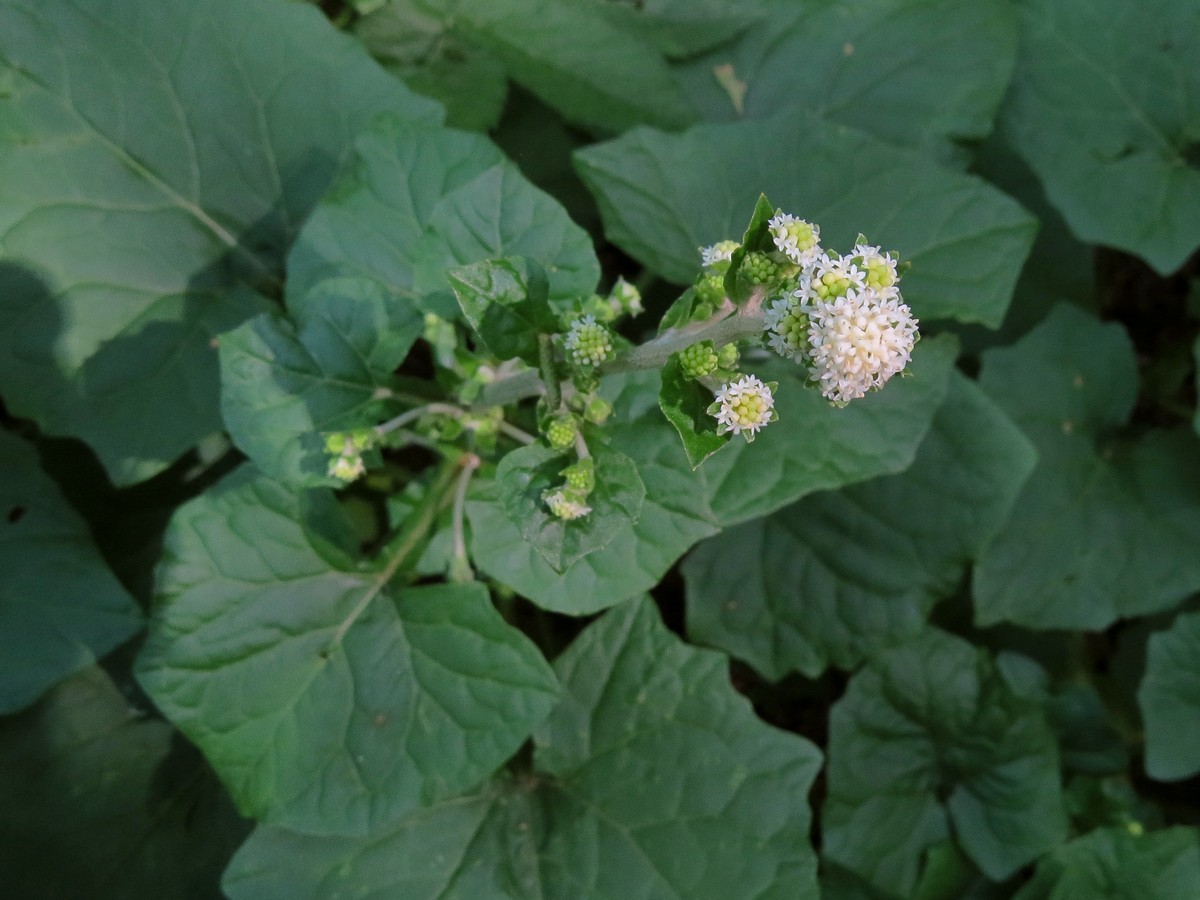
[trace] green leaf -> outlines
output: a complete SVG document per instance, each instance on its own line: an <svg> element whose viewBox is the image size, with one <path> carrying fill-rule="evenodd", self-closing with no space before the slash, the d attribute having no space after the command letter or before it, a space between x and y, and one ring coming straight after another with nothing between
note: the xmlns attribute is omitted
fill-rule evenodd
<svg viewBox="0 0 1200 900"><path fill-rule="evenodd" d="M122 485L151 476L206 435L222 430L217 407L218 372L213 337L263 309L262 299L241 284L276 290L284 251L343 160L350 138L382 110L431 122L440 119L439 107L410 93L379 69L353 40L337 34L317 9L278 0L161 0L150 15L140 0L111 0L102 9L74 0L47 4L32 0L4 0L0 14L0 258L0 386L11 413L34 419L46 433L80 436L94 447L113 479Z"/></svg>
<svg viewBox="0 0 1200 900"><path fill-rule="evenodd" d="M508 93L507 72L493 54L462 39L445 17L425 8L421 0L380 0L382 5L354 23L353 32L376 59L414 90L437 100L446 107L447 125L468 130L486 132L499 123Z"/></svg>
<svg viewBox="0 0 1200 900"><path fill-rule="evenodd" d="M633 4L601 0L599 4L611 21L624 31L636 31L669 58L687 58L727 43L764 15L765 11L753 8L753 4L741 2L731 4L724 0L640 0Z"/></svg>
<svg viewBox="0 0 1200 900"><path fill-rule="evenodd" d="M634 424L607 424L605 431L612 447L628 456L635 464L647 491L635 526L617 534L603 549L584 555L560 574L534 548L526 543L495 495L495 489L481 491L465 505L471 528L471 558L481 571L544 608L573 615L586 615L609 607L649 590L691 545L719 530L706 498L703 471L691 472L677 436L654 407Z"/></svg>
<svg viewBox="0 0 1200 900"><path fill-rule="evenodd" d="M750 215L753 199L765 193L775 205L820 225L823 245L846 252L860 232L913 264L902 283L905 299L922 320L951 318L995 326L1001 321L1037 226L1033 218L1011 200L977 178L941 168L920 155L881 142L865 134L798 112L769 121L697 126L678 136L641 129L576 153L578 171L598 199L609 238L663 277L680 284L691 283L699 267L697 248L738 235Z"/></svg>
<svg viewBox="0 0 1200 900"><path fill-rule="evenodd" d="M1009 80L1016 55L1016 22L1009 4L1003 0L840 0L818 4L778 4L760 25L744 33L738 41L695 59L678 69L689 96L707 120L762 119L795 109L808 110L830 120L862 129L894 144L925 145L986 137ZM713 75L716 65L732 65L733 76L747 85L743 108L739 111Z"/></svg>
<svg viewBox="0 0 1200 900"><path fill-rule="evenodd" d="M544 501L545 493L563 485L562 470L575 461L575 456L537 444L526 446L508 453L497 467L495 478L501 503L511 523L519 529L523 540L536 551L555 572L562 573L578 560L607 546L618 536L632 529L639 519L646 490L636 464L628 456L598 441L590 441L595 468L595 487L586 500L592 511L578 520L566 521L552 514Z"/></svg>
<svg viewBox="0 0 1200 900"><path fill-rule="evenodd" d="M871 394L839 410L804 383L805 375L795 364L778 359L756 368L761 378L780 381L775 396L779 419L761 431L753 445L738 440L703 467L711 505L721 524L728 526L773 512L814 491L831 489L908 468L944 397L958 346L949 336L920 341L909 369L913 377L893 380L883 391Z"/></svg>
<svg viewBox="0 0 1200 900"><path fill-rule="evenodd" d="M536 367L539 357L539 334L554 334L560 330L558 318L548 303L548 283L546 274L537 261L518 258L489 260L450 270L447 275L465 317L494 354L502 359L519 358Z"/></svg>
<svg viewBox="0 0 1200 900"><path fill-rule="evenodd" d="M611 611L587 629L556 663L565 698L535 735L534 773L497 781L481 793L437 805L390 828L357 840L316 838L261 827L233 860L223 886L233 900L316 900L344 889L404 898L499 897L571 900L581 897L685 897L700 900L746 897L814 900L817 896L806 795L820 765L820 754L807 740L765 726L730 685L724 656L687 647L665 629L650 601L640 600Z"/></svg>
<svg viewBox="0 0 1200 900"><path fill-rule="evenodd" d="M931 629L909 644L886 651L851 679L845 694L831 710L828 780L829 794L822 815L825 854L833 861L857 873L888 895L909 896L916 884L921 853L946 838L951 823L960 846L988 877L1001 881L1061 841L1066 835L1056 741L1040 706L1014 689L991 658L961 639Z"/></svg>
<svg viewBox="0 0 1200 900"><path fill-rule="evenodd" d="M365 275L387 284L394 292L419 298L438 292L450 293L445 270L493 258L521 255L538 261L548 270L551 300L566 300L592 293L600 273L589 235L572 223L556 200L532 186L489 140L482 136L395 119L383 119L357 139L353 161L310 218L288 258L289 294L303 294L319 281L334 275Z"/></svg>
<svg viewBox="0 0 1200 900"><path fill-rule="evenodd" d="M709 457L726 446L732 438L730 434L717 434L717 420L706 412L707 408L712 401L712 394L683 373L676 353L672 355L662 370L662 380L659 395L659 406L664 416L677 431L690 464L695 470Z"/></svg>
<svg viewBox="0 0 1200 900"><path fill-rule="evenodd" d="M756 285L744 279L738 277L746 252L770 252L775 250L769 231L769 222L775 213L775 208L768 200L765 194L760 194L756 202L749 221L738 247L731 256L730 263L724 277L725 293L737 304L744 304L755 290Z"/></svg>
<svg viewBox="0 0 1200 900"><path fill-rule="evenodd" d="M1171 900L1194 895L1200 880L1200 844L1196 828L1175 827L1146 834L1133 834L1124 828L1099 829L1057 848L1038 864L1034 878L1017 892L1015 900Z"/></svg>
<svg viewBox="0 0 1200 900"><path fill-rule="evenodd" d="M479 583L387 590L395 564L369 569L357 568L333 540L346 541L345 529L326 533L340 519L331 494L320 490L298 494L245 468L181 509L168 529L159 600L149 638L138 663L138 679L162 711L206 754L245 815L317 833L362 834L416 808L470 788L492 773L524 740L554 702L556 683L536 647L499 617Z"/></svg>
<svg viewBox="0 0 1200 900"><path fill-rule="evenodd" d="M408 299L392 294L377 283L364 278L335 278L317 284L304 298L292 303L292 316L260 315L221 337L222 414L235 444L265 473L285 483L301 486L340 485L344 483L327 475L329 455L323 433L372 426L383 420L394 380L392 374L423 329L423 317Z"/></svg>
<svg viewBox="0 0 1200 900"><path fill-rule="evenodd" d="M1041 459L1016 504L1011 518L979 563L973 578L977 623L985 625L1007 620L1027 627L1101 630L1119 618L1169 609L1200 586L1200 559L1193 550L1200 540L1200 473L1190 462L1200 451L1200 444L1190 430L1152 430L1134 439L1116 433L1128 420L1138 391L1133 345L1119 324L1104 324L1070 306L1058 306L1045 321L1014 346L986 351L979 382L1035 444Z"/></svg>
<svg viewBox="0 0 1200 900"><path fill-rule="evenodd" d="M1200 173L1194 155L1200 142L1200 110L1189 100L1200 91L1200 73L1194 63L1200 51L1200 12L1190 0L1155 0L1135 6L1118 0L1020 0L1021 50L1012 88L1001 118L1003 131L1040 177L1048 197L1084 241L1118 247L1141 256L1163 275L1178 269L1200 244Z"/></svg>
<svg viewBox="0 0 1200 900"><path fill-rule="evenodd" d="M967 564L979 556L989 540L1002 525L1036 458L1028 441L973 383L956 374L951 380L949 393L909 470L854 486L813 494L771 516L747 522L699 545L685 563L689 636L742 658L769 679L777 680L793 669L815 678L830 664L849 671L880 649L906 641L921 631L929 608L956 588Z"/></svg>
<svg viewBox="0 0 1200 900"><path fill-rule="evenodd" d="M0 429L0 470L6 474L0 485L0 593L0 713L8 713L28 706L58 680L91 664L142 629L142 615L135 602L110 571L93 542L84 519L69 506L56 485L42 470L33 447Z"/></svg>
<svg viewBox="0 0 1200 900"><path fill-rule="evenodd" d="M1145 723L1146 743L1146 771L1151 777L1162 780L1176 780L1188 777L1200 771L1200 612L1179 616L1168 630L1151 635L1148 643L1146 673L1138 690L1138 703Z"/></svg>
<svg viewBox="0 0 1200 900"><path fill-rule="evenodd" d="M82 895L110 900L143 900L148 897L209 900L223 866L250 827L241 821L194 749L179 741L169 724L130 708L129 702L101 669L92 666L60 684L36 706L19 715L0 720L0 792L4 797L5 814L0 817L0 863L6 895L16 898L70 898Z"/></svg>
<svg viewBox="0 0 1200 900"><path fill-rule="evenodd" d="M671 128L683 126L695 120L695 114L661 54L653 45L636 34L616 28L596 5L575 0L441 0L457 31L469 42L490 52L501 61L511 77L573 123L616 133L639 123Z"/></svg>

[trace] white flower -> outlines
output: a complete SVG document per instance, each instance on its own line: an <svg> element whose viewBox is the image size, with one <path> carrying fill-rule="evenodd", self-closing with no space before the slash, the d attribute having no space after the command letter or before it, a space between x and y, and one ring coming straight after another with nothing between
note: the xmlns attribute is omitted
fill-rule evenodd
<svg viewBox="0 0 1200 900"><path fill-rule="evenodd" d="M806 275L801 277L798 288L788 296L771 301L764 314L764 329L767 333L769 346L781 356L797 359L807 354L809 349L807 332L809 323L805 305L816 299L811 290L811 279Z"/></svg>
<svg viewBox="0 0 1200 900"><path fill-rule="evenodd" d="M908 364L917 338L917 323L908 306L895 297L883 298L870 289L849 289L844 296L817 300L802 305L809 317L810 362L813 375L823 395L837 404L862 397L870 390L879 388Z"/></svg>
<svg viewBox="0 0 1200 900"><path fill-rule="evenodd" d="M820 253L820 226L779 211L768 223L768 228L776 248L795 264L801 266L810 265Z"/></svg>
<svg viewBox="0 0 1200 900"><path fill-rule="evenodd" d="M700 249L703 267L707 269L719 269L722 273L731 260L733 252L741 245L737 241L725 240Z"/></svg>
<svg viewBox="0 0 1200 900"><path fill-rule="evenodd" d="M858 244L849 256L860 260L859 265L864 272L866 286L871 288L883 299L899 298L897 265L897 261L889 254L882 252L881 247L862 244Z"/></svg>
<svg viewBox="0 0 1200 900"><path fill-rule="evenodd" d="M757 431L777 418L771 385L765 384L753 375L746 375L734 382L726 384L716 393L714 402L707 410L718 420L718 434L731 432L736 435L745 431L747 440L752 440Z"/></svg>
<svg viewBox="0 0 1200 900"><path fill-rule="evenodd" d="M602 325L597 323L594 316L589 315L573 321L563 341L569 357L577 366L597 366L612 357L613 347L608 330Z"/></svg>
<svg viewBox="0 0 1200 900"><path fill-rule="evenodd" d="M339 455L331 460L328 467L328 476L347 482L352 482L363 475L366 471L364 461L360 455Z"/></svg>
<svg viewBox="0 0 1200 900"><path fill-rule="evenodd" d="M544 500L547 506L554 515L563 520L570 521L584 517L591 512L591 507L581 502L578 494L563 487L544 496Z"/></svg>
<svg viewBox="0 0 1200 900"><path fill-rule="evenodd" d="M854 263L854 257L849 255L845 256L829 255L822 253L816 261L812 281L812 291L819 299L831 299L845 295L850 289L862 289L866 287L866 273Z"/></svg>

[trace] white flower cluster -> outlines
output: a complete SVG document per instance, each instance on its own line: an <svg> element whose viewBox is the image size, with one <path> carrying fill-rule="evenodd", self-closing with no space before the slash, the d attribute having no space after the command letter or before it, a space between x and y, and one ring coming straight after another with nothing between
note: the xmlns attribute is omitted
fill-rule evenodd
<svg viewBox="0 0 1200 900"><path fill-rule="evenodd" d="M732 258L732 254L740 246L737 241L725 240L707 247L700 248L702 264L706 270L718 271L723 272Z"/></svg>
<svg viewBox="0 0 1200 900"><path fill-rule="evenodd" d="M810 265L820 253L820 231L819 226L786 213L778 212L768 223L768 229L776 248L795 264L801 266Z"/></svg>
<svg viewBox="0 0 1200 900"><path fill-rule="evenodd" d="M601 324L597 323L594 316L588 315L572 321L563 342L569 359L577 366L592 367L599 365L613 356L613 346L608 330Z"/></svg>
<svg viewBox="0 0 1200 900"><path fill-rule="evenodd" d="M767 309L764 322L771 348L808 366L823 396L840 405L881 387L908 364L918 336L918 323L900 297L896 260L873 245L858 244L850 253L842 256L819 251L804 264L797 288L788 296L774 301Z"/></svg>
<svg viewBox="0 0 1200 900"><path fill-rule="evenodd" d="M778 417L774 409L773 384L765 384L754 375L745 375L736 381L726 384L716 393L714 402L708 411L718 420L718 433L723 434L731 432L736 435L745 432L747 441L753 440L757 431Z"/></svg>

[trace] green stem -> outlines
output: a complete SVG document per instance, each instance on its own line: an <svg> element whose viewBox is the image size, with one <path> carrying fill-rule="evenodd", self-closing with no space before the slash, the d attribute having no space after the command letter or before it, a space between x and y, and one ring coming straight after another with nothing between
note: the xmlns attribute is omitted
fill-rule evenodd
<svg viewBox="0 0 1200 900"><path fill-rule="evenodd" d="M602 365L597 369L600 375L658 368L665 364L672 354L703 340L712 340L717 347L762 334L764 317L761 312L761 298L751 298L749 303L731 312L726 308L710 319L672 329ZM480 394L479 405L503 405L545 393L553 402L551 408L557 409L561 396L559 383L548 385L544 380L546 367L542 366L541 371L525 370L487 385Z"/></svg>
<svg viewBox="0 0 1200 900"><path fill-rule="evenodd" d="M415 553L432 530L440 513L443 509L460 464L456 459L444 463L428 488L419 506L405 521L403 528L385 551L387 562L370 582L361 599L339 625L330 640L329 649L337 647L349 629L407 561L414 557Z"/></svg>
<svg viewBox="0 0 1200 900"><path fill-rule="evenodd" d="M453 503L452 526L454 546L455 566L453 570L465 576L464 580L468 580L473 576L467 556L465 541L464 514L466 493L473 473L481 464L480 456L469 454L462 460L462 470L458 476Z"/></svg>
<svg viewBox="0 0 1200 900"><path fill-rule="evenodd" d="M554 412L558 411L562 405L561 385L554 359L554 352L551 335L542 334L538 336L539 356L539 383L544 389L549 409ZM486 401L487 387L483 393Z"/></svg>

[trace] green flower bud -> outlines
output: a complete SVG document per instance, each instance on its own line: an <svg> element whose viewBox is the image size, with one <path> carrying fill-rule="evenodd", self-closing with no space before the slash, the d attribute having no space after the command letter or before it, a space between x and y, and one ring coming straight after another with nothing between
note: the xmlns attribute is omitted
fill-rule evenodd
<svg viewBox="0 0 1200 900"><path fill-rule="evenodd" d="M613 412L613 407L608 401L598 396L591 396L587 400L584 406L583 413L584 418L589 422L599 425L603 424Z"/></svg>
<svg viewBox="0 0 1200 900"><path fill-rule="evenodd" d="M692 345L680 352L679 361L681 369L688 378L695 380L710 374L719 366L719 356L712 341L707 340Z"/></svg>
<svg viewBox="0 0 1200 900"><path fill-rule="evenodd" d="M780 264L764 253L753 252L745 254L739 271L744 278L753 284L760 285L773 283L779 279L782 270Z"/></svg>
<svg viewBox="0 0 1200 900"><path fill-rule="evenodd" d="M696 282L695 289L696 296L700 303L716 308L726 297L723 276L711 275L703 277Z"/></svg>
<svg viewBox="0 0 1200 900"><path fill-rule="evenodd" d="M719 367L723 369L732 370L736 368L740 359L740 354L736 345L732 343L723 345L717 352Z"/></svg>
<svg viewBox="0 0 1200 900"><path fill-rule="evenodd" d="M595 367L612 358L614 353L611 335L605 326L596 322L595 317L588 315L573 321L563 341L567 357L574 365L581 367Z"/></svg>
<svg viewBox="0 0 1200 900"><path fill-rule="evenodd" d="M553 449L563 450L573 446L578 430L578 422L575 416L568 413L557 417L547 426L545 434L547 441Z"/></svg>
<svg viewBox="0 0 1200 900"><path fill-rule="evenodd" d="M591 493L595 486L594 461L589 457L580 460L576 463L566 468L560 473L565 479L567 488L585 498Z"/></svg>

